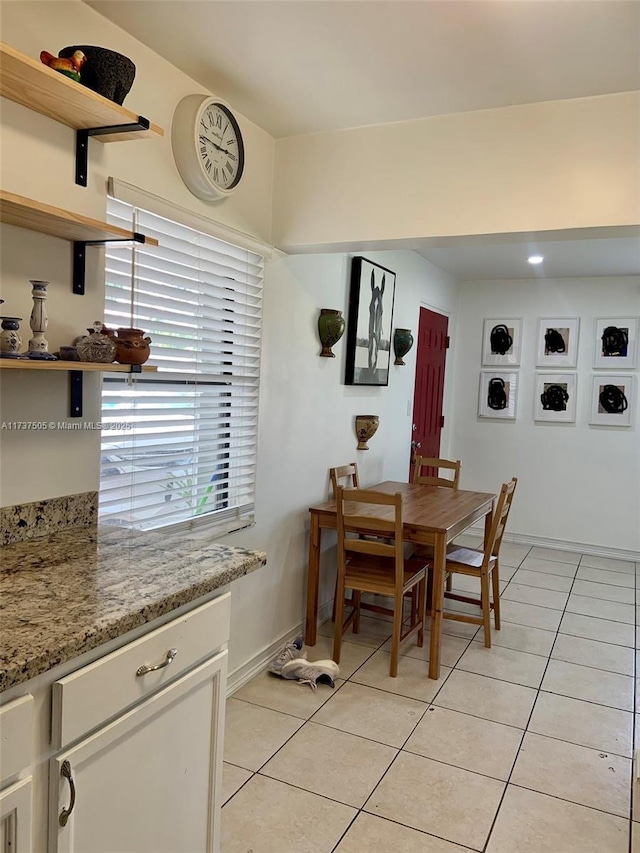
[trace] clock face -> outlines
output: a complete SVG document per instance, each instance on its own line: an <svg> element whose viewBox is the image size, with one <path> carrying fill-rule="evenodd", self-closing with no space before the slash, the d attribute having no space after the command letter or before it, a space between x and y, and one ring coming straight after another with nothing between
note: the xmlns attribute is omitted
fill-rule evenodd
<svg viewBox="0 0 640 853"><path fill-rule="evenodd" d="M204 201L216 201L232 194L242 178L245 160L244 147L241 132L237 122L229 107L217 98L198 94L187 96L180 101L175 110L172 126L172 145L175 162L181 177L191 192Z"/></svg>
<svg viewBox="0 0 640 853"><path fill-rule="evenodd" d="M204 106L199 119L198 132L198 151L204 174L211 183L224 190L229 190L236 186L241 178L244 166L244 151L242 139L237 122L228 108L219 102L209 102Z"/></svg>

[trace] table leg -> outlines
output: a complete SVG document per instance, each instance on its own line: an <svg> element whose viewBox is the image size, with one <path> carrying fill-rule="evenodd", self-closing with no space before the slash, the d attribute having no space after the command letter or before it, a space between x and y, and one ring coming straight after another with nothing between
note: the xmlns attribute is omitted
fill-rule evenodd
<svg viewBox="0 0 640 853"><path fill-rule="evenodd" d="M440 676L440 658L442 627L444 603L444 587L446 556L446 544L444 535L437 535L434 544L432 603L431 617L430 638L429 677L437 680Z"/></svg>
<svg viewBox="0 0 640 853"><path fill-rule="evenodd" d="M318 613L320 545L321 533L318 517L312 513L310 519L309 559L308 564L306 621L305 638L305 644L312 646L316 644L316 633Z"/></svg>

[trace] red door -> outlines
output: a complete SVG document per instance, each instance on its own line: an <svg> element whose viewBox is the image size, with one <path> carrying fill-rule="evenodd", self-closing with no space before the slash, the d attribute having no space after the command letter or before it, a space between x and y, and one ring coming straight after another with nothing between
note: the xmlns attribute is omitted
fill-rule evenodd
<svg viewBox="0 0 640 853"><path fill-rule="evenodd" d="M414 394L412 443L411 462L416 454L427 457L439 457L441 432L443 425L443 400L446 353L448 345L448 318L421 307L420 313L417 350L416 355L416 370Z"/></svg>

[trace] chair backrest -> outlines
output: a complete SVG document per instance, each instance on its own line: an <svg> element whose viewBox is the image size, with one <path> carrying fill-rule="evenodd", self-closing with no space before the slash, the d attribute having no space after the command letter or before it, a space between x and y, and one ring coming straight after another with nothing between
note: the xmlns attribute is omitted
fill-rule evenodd
<svg viewBox="0 0 640 853"><path fill-rule="evenodd" d="M483 562L488 564L491 557L498 557L500 548L517 483L517 478L512 478L510 482L503 484L493 513L492 522L488 537L485 539L484 548L484 557Z"/></svg>
<svg viewBox="0 0 640 853"><path fill-rule="evenodd" d="M459 484L461 465L461 460L454 461L445 459L416 456L414 464L412 482L416 484L442 486L457 489ZM453 470L453 478L446 477L442 477L438 474L440 469ZM428 474L422 474L424 468L435 469L435 471Z"/></svg>
<svg viewBox="0 0 640 853"><path fill-rule="evenodd" d="M364 489L345 489L338 485L336 496L338 544L338 571L344 572L347 558L360 554L395 560L396 574L396 587L401 588L404 581L404 554L402 532L402 513L403 501L401 492L390 494ZM391 508L392 512L380 510L381 507ZM360 538L362 534L366 534L366 538Z"/></svg>
<svg viewBox="0 0 640 853"><path fill-rule="evenodd" d="M353 462L346 465L330 468L329 471L332 488L332 495L334 499L337 497L337 489L339 485L347 485L352 488L359 488L359 483L357 463ZM339 481L346 481L344 484Z"/></svg>

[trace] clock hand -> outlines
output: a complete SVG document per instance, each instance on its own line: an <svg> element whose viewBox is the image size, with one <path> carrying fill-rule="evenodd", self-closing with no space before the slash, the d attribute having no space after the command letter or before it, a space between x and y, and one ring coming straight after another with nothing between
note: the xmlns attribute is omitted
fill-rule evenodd
<svg viewBox="0 0 640 853"><path fill-rule="evenodd" d="M200 135L200 138L203 139L211 144L218 150L225 154L229 155L230 152L226 149L223 148L207 137L203 135Z"/></svg>

